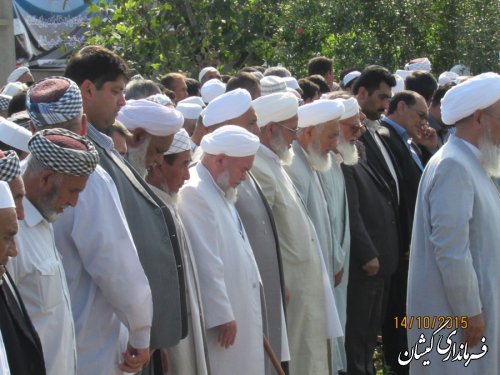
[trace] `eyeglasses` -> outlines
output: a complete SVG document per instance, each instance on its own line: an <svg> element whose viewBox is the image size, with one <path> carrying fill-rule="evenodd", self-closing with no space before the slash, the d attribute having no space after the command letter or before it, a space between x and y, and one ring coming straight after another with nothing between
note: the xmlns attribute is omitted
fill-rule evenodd
<svg viewBox="0 0 500 375"><path fill-rule="evenodd" d="M300 128L292 129L285 126L279 123L275 123L279 126L287 130L293 134L297 134L300 130Z"/></svg>

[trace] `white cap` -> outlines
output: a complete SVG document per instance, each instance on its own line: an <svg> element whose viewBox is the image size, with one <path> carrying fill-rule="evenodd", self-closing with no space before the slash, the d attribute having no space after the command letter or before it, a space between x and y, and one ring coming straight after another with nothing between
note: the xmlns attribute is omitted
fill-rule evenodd
<svg viewBox="0 0 500 375"><path fill-rule="evenodd" d="M176 133L182 127L184 119L180 112L172 108L144 99L138 100L129 100L120 110L116 119L121 122L131 131L140 128L144 129L148 133L154 136L167 136Z"/></svg>
<svg viewBox="0 0 500 375"><path fill-rule="evenodd" d="M260 143L259 137L251 133L247 130L239 126L233 125L225 125L208 134L203 137L200 145L202 150L207 154L216 155L224 154L231 157L243 157L255 155L259 147Z"/></svg>
<svg viewBox="0 0 500 375"><path fill-rule="evenodd" d="M204 108L206 105L203 100L200 96L190 96L178 102L177 105L186 103L195 104L196 104Z"/></svg>
<svg viewBox="0 0 500 375"><path fill-rule="evenodd" d="M209 103L216 98L224 93L226 89L226 85L219 80L214 78L209 80L202 86L201 91L202 98L205 103Z"/></svg>
<svg viewBox="0 0 500 375"><path fill-rule="evenodd" d="M196 104L188 103L178 103L178 104L175 109L182 113L184 119L195 120L199 117L203 109L200 105Z"/></svg>
<svg viewBox="0 0 500 375"><path fill-rule="evenodd" d="M304 128L314 126L333 120L341 118L345 111L342 99L336 99L332 100L324 99L320 99L299 107L298 112L298 128Z"/></svg>
<svg viewBox="0 0 500 375"><path fill-rule="evenodd" d="M457 74L460 76L471 76L471 73L470 69L466 66L462 64L456 64L458 65L454 65L449 71Z"/></svg>
<svg viewBox="0 0 500 375"><path fill-rule="evenodd" d="M291 118L297 114L298 106L297 98L290 93L275 93L259 97L252 102L252 105L256 112L257 118L257 123L259 127L265 126L271 122L280 122Z"/></svg>
<svg viewBox="0 0 500 375"><path fill-rule="evenodd" d="M28 72L30 72L30 70L28 67L23 66L19 67L10 73L7 79L7 82L14 82L18 80L22 75Z"/></svg>
<svg viewBox="0 0 500 375"><path fill-rule="evenodd" d="M174 136L174 138L171 145L168 150L163 154L165 155L176 154L182 152L191 150L191 143L190 138L187 132L184 128L181 128Z"/></svg>
<svg viewBox="0 0 500 375"><path fill-rule="evenodd" d="M215 99L206 107L202 113L203 119L203 125L207 127L221 123L225 121L233 119L242 115L250 109L252 102L251 97L248 91L241 88L239 88L223 94Z"/></svg>
<svg viewBox="0 0 500 375"><path fill-rule="evenodd" d="M412 60L408 63L405 65L405 69L409 71L413 71L420 70L431 72L431 64L430 60L426 57L421 57L423 58L417 58Z"/></svg>
<svg viewBox="0 0 500 375"><path fill-rule="evenodd" d="M217 72L219 71L215 68L211 66L210 66L202 69L199 74L199 79L197 79L201 82L206 73L211 72Z"/></svg>
<svg viewBox="0 0 500 375"><path fill-rule="evenodd" d="M446 71L442 73L441 73L438 79L438 83L440 87L442 87L450 83L456 83L457 78L458 80L459 75L453 72Z"/></svg>
<svg viewBox="0 0 500 375"><path fill-rule="evenodd" d="M355 97L351 97L347 99L341 99L344 106L344 113L340 118L340 120L342 120L350 118L358 114L359 114L360 108L358 102Z"/></svg>
<svg viewBox="0 0 500 375"><path fill-rule="evenodd" d="M448 125L452 125L461 120L471 115L477 110L487 108L500 100L500 75L491 72L487 72L473 77L447 91L441 101L441 114L443 122Z"/></svg>
<svg viewBox="0 0 500 375"><path fill-rule="evenodd" d="M405 80L407 76L411 74L411 72L407 70L403 70L399 69L397 70L396 70L395 74L403 79L403 81Z"/></svg>
<svg viewBox="0 0 500 375"><path fill-rule="evenodd" d="M19 82L11 82L6 85L2 91L2 94L12 97L17 94L28 88L28 86L23 83Z"/></svg>
<svg viewBox="0 0 500 375"><path fill-rule="evenodd" d="M0 209L9 208L15 208L15 203L8 183L4 181L0 181Z"/></svg>
<svg viewBox="0 0 500 375"><path fill-rule="evenodd" d="M153 94L145 99L159 104L164 106L173 105L171 98L164 94Z"/></svg>
<svg viewBox="0 0 500 375"><path fill-rule="evenodd" d="M396 81L396 85L395 86L391 88L392 95L394 95L399 92L404 90L405 88L405 79L400 76L401 75L395 74L394 73L394 77ZM410 73L409 71L408 73Z"/></svg>
<svg viewBox="0 0 500 375"><path fill-rule="evenodd" d="M283 78L276 76L266 76L260 80L261 92L262 96L278 92L286 92L287 90L287 86L285 81Z"/></svg>
<svg viewBox="0 0 500 375"><path fill-rule="evenodd" d="M357 71L351 71L343 77L342 82L342 86L345 87L352 81L357 78L361 75L361 72Z"/></svg>
<svg viewBox="0 0 500 375"><path fill-rule="evenodd" d="M2 117L0 117L0 141L14 148L25 152L29 152L28 143L32 135L31 132L21 126Z"/></svg>
<svg viewBox="0 0 500 375"><path fill-rule="evenodd" d="M287 87L295 90L300 88L298 81L293 77L284 77L283 80L284 80Z"/></svg>

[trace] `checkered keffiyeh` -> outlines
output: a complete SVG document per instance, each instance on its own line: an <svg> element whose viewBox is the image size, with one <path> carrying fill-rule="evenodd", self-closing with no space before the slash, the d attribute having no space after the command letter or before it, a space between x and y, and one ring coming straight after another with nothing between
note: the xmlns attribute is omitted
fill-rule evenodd
<svg viewBox="0 0 500 375"><path fill-rule="evenodd" d="M29 141L28 146L32 156L50 169L62 174L66 174L76 176L86 176L91 174L96 167L99 161L99 156L97 151L90 141L68 130L56 128L43 130L35 134ZM87 151L61 147L47 139L47 136L63 136L82 143L87 147Z"/></svg>
<svg viewBox="0 0 500 375"><path fill-rule="evenodd" d="M15 151L11 150L4 152L4 157L0 159L0 181L10 182L17 177L21 175L21 171L19 158Z"/></svg>
<svg viewBox="0 0 500 375"><path fill-rule="evenodd" d="M187 132L184 128L181 128L174 136L174 138L170 147L164 154L165 155L175 154L186 151L191 150L191 145L189 136Z"/></svg>
<svg viewBox="0 0 500 375"><path fill-rule="evenodd" d="M2 94L0 94L0 110L2 110L6 111L8 108L10 102L12 98L12 97Z"/></svg>
<svg viewBox="0 0 500 375"><path fill-rule="evenodd" d="M80 90L77 84L68 78L62 77L49 77L30 87L27 94L26 101L26 108L33 124L37 127L42 127L57 124L71 120L78 116L82 113L82 99ZM58 100L51 102L33 103L31 100L31 93L43 82L52 79L63 79L70 83L66 91Z"/></svg>

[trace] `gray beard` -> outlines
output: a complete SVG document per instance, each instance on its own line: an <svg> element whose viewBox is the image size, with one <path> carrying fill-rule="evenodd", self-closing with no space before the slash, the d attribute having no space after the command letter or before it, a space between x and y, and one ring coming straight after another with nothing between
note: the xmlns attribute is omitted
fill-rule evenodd
<svg viewBox="0 0 500 375"><path fill-rule="evenodd" d="M307 153L308 155L308 160L312 168L320 172L326 172L331 168L332 164L332 160L330 152L324 155L317 152L312 143L308 147Z"/></svg>
<svg viewBox="0 0 500 375"><path fill-rule="evenodd" d="M231 204L235 204L237 200L237 189L229 186L229 173L226 169L221 175L219 175L215 182L218 186L224 193L225 197Z"/></svg>
<svg viewBox="0 0 500 375"><path fill-rule="evenodd" d="M293 154L288 145L285 141L283 136L280 132L279 134L271 139L270 144L272 151L276 153L276 154L281 161L281 165L290 165L292 161Z"/></svg>
<svg viewBox="0 0 500 375"><path fill-rule="evenodd" d="M500 178L500 145L496 145L491 141L490 128L488 130L481 140L480 145L481 156L480 158L481 164L486 171L488 175L494 178Z"/></svg>
<svg viewBox="0 0 500 375"><path fill-rule="evenodd" d="M344 164L349 166L356 165L359 161L359 154L358 150L355 145L345 141L342 136L339 139L337 146L337 151L341 154Z"/></svg>
<svg viewBox="0 0 500 375"><path fill-rule="evenodd" d="M129 162L144 180L148 173L146 165L146 154L152 137L147 138L138 148L132 149L134 148L129 148L127 154L127 159Z"/></svg>

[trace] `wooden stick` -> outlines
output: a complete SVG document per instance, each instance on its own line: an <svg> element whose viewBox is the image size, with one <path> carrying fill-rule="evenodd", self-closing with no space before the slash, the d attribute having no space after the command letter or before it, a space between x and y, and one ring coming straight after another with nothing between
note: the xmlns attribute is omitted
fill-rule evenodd
<svg viewBox="0 0 500 375"><path fill-rule="evenodd" d="M281 367L281 363L280 362L273 351L271 346L268 340L264 335L263 337L263 341L265 350L271 361L278 375L285 375L285 373Z"/></svg>

